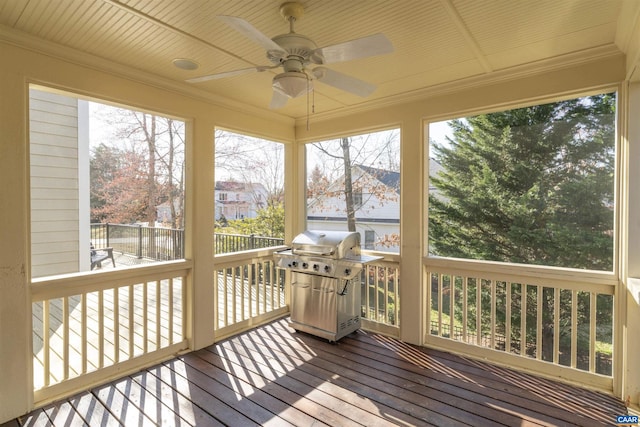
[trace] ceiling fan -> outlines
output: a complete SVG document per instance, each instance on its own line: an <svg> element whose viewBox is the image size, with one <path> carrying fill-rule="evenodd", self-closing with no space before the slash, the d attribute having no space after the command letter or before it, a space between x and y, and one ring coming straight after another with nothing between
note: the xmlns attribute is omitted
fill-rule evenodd
<svg viewBox="0 0 640 427"><path fill-rule="evenodd" d="M319 48L311 38L294 32L294 23L304 15L304 8L299 2L285 2L280 7L280 13L289 23L290 29L289 33L276 36L272 39L263 34L244 19L232 16L218 16L219 19L241 34L265 48L267 58L273 65L251 67L188 79L187 82L195 83L254 72L261 72L281 67L283 71L275 76L272 81L273 93L270 108L275 109L283 107L289 98L295 98L309 92L313 87L314 80L362 97L368 96L375 90L375 86L369 83L323 66L322 65L358 59L393 52L393 46L387 37L380 33L333 45ZM307 68L312 64L319 65L312 69Z"/></svg>

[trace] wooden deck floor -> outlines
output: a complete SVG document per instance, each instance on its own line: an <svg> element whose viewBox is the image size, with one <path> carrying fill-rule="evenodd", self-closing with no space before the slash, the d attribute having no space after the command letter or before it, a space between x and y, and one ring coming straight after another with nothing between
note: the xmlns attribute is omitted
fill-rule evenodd
<svg viewBox="0 0 640 427"><path fill-rule="evenodd" d="M563 425L598 426L615 424L615 416L626 413L625 405L610 396L577 388L442 352L414 347L384 336L359 331L334 344L309 335L292 331L284 319L231 338L202 350L185 355L33 412L8 425L123 426L153 425L244 426L259 425L338 426L427 425L514 426Z"/></svg>

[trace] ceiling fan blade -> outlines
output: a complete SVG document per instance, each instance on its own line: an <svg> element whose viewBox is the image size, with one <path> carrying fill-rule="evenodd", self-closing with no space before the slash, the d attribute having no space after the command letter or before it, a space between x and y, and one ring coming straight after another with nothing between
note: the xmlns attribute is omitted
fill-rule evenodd
<svg viewBox="0 0 640 427"><path fill-rule="evenodd" d="M208 75L187 79L186 82L193 83L197 83L217 79L229 77L261 71L265 71L263 67L251 67L249 68L239 69L225 72Z"/></svg>
<svg viewBox="0 0 640 427"><path fill-rule="evenodd" d="M232 16L222 15L216 17L231 27L253 41L261 45L266 51L279 51L284 52L284 50L276 43L257 29L247 21L241 18Z"/></svg>
<svg viewBox="0 0 640 427"><path fill-rule="evenodd" d="M375 90L377 86L361 80L333 70L323 67L316 67L312 72L317 79L319 81L323 83L362 97L366 97L372 94Z"/></svg>
<svg viewBox="0 0 640 427"><path fill-rule="evenodd" d="M319 53L323 61L317 63L328 64L352 60L394 52L394 48L390 40L383 33L379 33L373 35L321 48L315 50L315 53Z"/></svg>
<svg viewBox="0 0 640 427"><path fill-rule="evenodd" d="M269 108L272 109L277 109L281 108L285 106L289 98L285 95L275 90L274 89L273 93Z"/></svg>

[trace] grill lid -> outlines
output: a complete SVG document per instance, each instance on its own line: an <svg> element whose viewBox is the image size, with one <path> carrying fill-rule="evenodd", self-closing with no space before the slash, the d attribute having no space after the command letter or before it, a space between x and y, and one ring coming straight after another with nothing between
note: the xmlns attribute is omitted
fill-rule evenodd
<svg viewBox="0 0 640 427"><path fill-rule="evenodd" d="M333 259L341 259L347 257L357 257L360 253L360 234L356 232L334 231L329 231L307 230L294 238L292 242L292 253L297 255L318 256L327 257Z"/></svg>

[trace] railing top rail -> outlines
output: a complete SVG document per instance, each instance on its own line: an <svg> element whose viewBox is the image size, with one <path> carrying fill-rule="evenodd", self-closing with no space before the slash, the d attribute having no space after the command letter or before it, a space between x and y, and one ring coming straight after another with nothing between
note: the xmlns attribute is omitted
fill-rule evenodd
<svg viewBox="0 0 640 427"><path fill-rule="evenodd" d="M452 274L457 276L490 278L494 280L516 283L526 283L532 285L538 284L548 286L569 287L574 286L583 287L587 285L610 289L602 293L611 293L619 283L618 278L611 272L601 272L536 265L524 265L485 261L429 257L424 257L423 264L428 270L434 270L440 273Z"/></svg>
<svg viewBox="0 0 640 427"><path fill-rule="evenodd" d="M41 279L33 279L31 286L32 302L69 296L101 290L120 287L147 281L161 280L171 276L181 276L188 275L194 263L190 260L177 260L143 266L129 267L96 273L88 272L68 274L48 277Z"/></svg>

